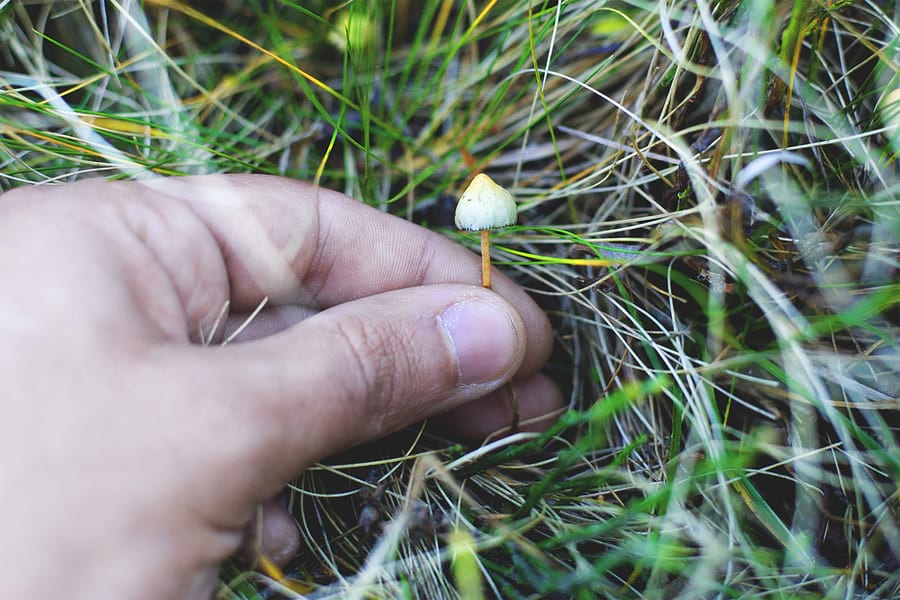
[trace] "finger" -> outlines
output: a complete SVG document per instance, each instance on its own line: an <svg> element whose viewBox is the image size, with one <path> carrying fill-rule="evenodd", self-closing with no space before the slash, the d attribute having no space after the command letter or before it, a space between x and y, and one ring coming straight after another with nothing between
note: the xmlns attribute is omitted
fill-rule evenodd
<svg viewBox="0 0 900 600"><path fill-rule="evenodd" d="M257 509L255 518L248 524L245 530L243 543L238 551L238 556L251 565L258 564L261 555L282 569L295 557L300 548L301 540L297 524L289 512L282 503L281 498L273 498L261 504Z"/></svg>
<svg viewBox="0 0 900 600"><path fill-rule="evenodd" d="M232 285L232 302L243 310L252 309L263 295L275 304L287 303L326 307L390 290L432 283L477 284L480 280L480 258L440 235L373 208L339 193L290 179L255 175L154 179L141 183L151 194L178 198L188 203L215 236L227 261ZM513 291L523 294L506 278L498 274L497 291L504 295Z"/></svg>
<svg viewBox="0 0 900 600"><path fill-rule="evenodd" d="M476 286L439 285L388 292L328 309L274 336L211 351L193 348L190 358L174 354L170 359L190 368L194 377L217 383L216 403L203 407L199 435L212 435L211 446L221 439L246 446L234 448L228 459L247 460L247 478L259 477L248 490L269 490L315 461L335 451L373 439L485 395L501 386L519 367L524 357L525 327L516 310L499 296ZM260 465L268 465L270 470L258 471ZM204 441L198 438L197 447L204 447Z"/></svg>
<svg viewBox="0 0 900 600"><path fill-rule="evenodd" d="M435 418L434 423L441 430L454 437L460 437L474 441L480 441L492 436L507 434L513 417L513 411L506 386L476 401L466 403ZM539 373L515 382L515 391L520 413L520 431L538 432L544 430L556 420L564 406L564 399L558 386L546 375Z"/></svg>

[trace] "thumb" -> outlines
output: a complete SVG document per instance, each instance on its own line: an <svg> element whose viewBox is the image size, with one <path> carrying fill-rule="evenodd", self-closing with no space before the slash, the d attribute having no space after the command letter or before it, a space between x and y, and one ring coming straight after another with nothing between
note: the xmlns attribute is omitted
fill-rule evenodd
<svg viewBox="0 0 900 600"><path fill-rule="evenodd" d="M521 316L503 297L482 288L459 285L435 285L392 291L332 307L276 335L208 353L219 375L216 379L232 390L230 402L242 404L230 414L253 414L258 418L242 419L233 426L257 429L242 432L241 438L257 438L255 448L267 454L258 463L270 465L278 482L290 477L319 458L340 449L382 436L426 417L488 394L513 376L524 358L526 333ZM225 383L237 377L237 386Z"/></svg>

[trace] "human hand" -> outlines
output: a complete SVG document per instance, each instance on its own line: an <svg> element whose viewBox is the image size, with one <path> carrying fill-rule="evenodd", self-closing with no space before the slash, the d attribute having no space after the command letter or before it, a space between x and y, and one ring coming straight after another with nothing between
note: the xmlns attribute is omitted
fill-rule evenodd
<svg viewBox="0 0 900 600"><path fill-rule="evenodd" d="M0 541L0 597L208 597L220 562L237 548L256 507L307 466L334 451L378 437L439 412L464 435L478 437L510 421L504 394L490 394L515 373L523 420L554 411L562 403L558 390L538 372L550 351L551 335L546 317L524 293L501 274L495 277L495 293L479 288L479 258L445 238L331 192L285 179L257 176L220 176L117 183L91 180L63 186L20 189L0 197L0 279L0 405L3 427L0 439L0 506L8 522ZM251 311L267 296L271 308L249 326L244 343L205 348L195 344L228 300L234 313ZM302 306L323 310L297 324Z"/></svg>

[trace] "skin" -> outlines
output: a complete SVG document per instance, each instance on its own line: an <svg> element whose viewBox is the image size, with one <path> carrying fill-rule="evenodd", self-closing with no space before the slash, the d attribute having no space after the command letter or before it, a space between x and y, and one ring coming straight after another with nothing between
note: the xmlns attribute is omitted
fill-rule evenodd
<svg viewBox="0 0 900 600"><path fill-rule="evenodd" d="M258 508L309 465L335 451L376 438L430 416L443 414L443 427L474 439L503 427L510 417L504 394L495 391L515 375L524 420L551 414L563 404L558 390L539 371L550 351L552 336L546 317L522 290L498 272L492 291L479 288L480 258L442 237L332 192L285 179L259 176L217 176L114 183L96 180L15 190L0 197L0 409L0 507L7 520L0 541L0 598L62 597L205 598L213 591L218 564L239 548L253 519L262 512L263 547L278 560L288 560L297 546L296 529L283 510ZM267 296L270 306L234 344L200 346L226 301L231 303L230 328Z"/></svg>

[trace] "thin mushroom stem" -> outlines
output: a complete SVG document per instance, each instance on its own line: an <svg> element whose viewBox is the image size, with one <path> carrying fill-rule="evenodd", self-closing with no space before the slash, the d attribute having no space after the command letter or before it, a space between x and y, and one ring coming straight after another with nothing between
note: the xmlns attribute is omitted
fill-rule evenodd
<svg viewBox="0 0 900 600"><path fill-rule="evenodd" d="M482 267L482 286L487 289L491 289L491 271L490 248L490 232L486 229L482 229L480 232Z"/></svg>

